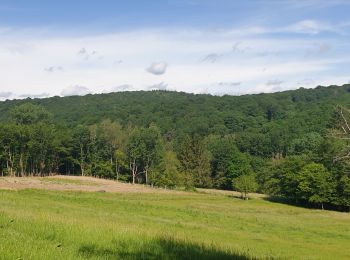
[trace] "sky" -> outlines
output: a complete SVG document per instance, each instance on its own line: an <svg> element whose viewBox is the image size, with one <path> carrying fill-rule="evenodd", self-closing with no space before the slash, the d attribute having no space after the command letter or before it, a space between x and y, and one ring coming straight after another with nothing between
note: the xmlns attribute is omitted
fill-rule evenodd
<svg viewBox="0 0 350 260"><path fill-rule="evenodd" d="M218 95L236 95L267 92L274 92L292 89L347 84L350 80L350 0L269 0L130 0L126 1L118 0L0 0L0 100L20 98L40 98L52 96L66 96L141 90L165 90Z"/></svg>

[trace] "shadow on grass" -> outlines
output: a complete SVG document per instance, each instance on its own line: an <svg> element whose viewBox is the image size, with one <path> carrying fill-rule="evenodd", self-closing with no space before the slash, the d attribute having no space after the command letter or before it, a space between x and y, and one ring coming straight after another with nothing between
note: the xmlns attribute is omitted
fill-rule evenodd
<svg viewBox="0 0 350 260"><path fill-rule="evenodd" d="M192 259L202 259L206 260L213 259L236 259L240 260L253 259L253 258L229 251L223 251L211 246L198 245L193 243L177 241L173 239L160 238L162 239L144 241L142 242L133 240L125 241L118 241L113 248L102 248L95 245L82 245L79 249L79 255L85 258L112 259Z"/></svg>
<svg viewBox="0 0 350 260"><path fill-rule="evenodd" d="M298 201L291 199L286 198L277 196L270 196L263 198L263 199L270 202L282 204L285 204L301 208L310 209L316 209L320 210L322 209L320 204L313 204L303 201ZM326 203L324 205L324 209L326 210L342 212L350 212L349 206L348 208L334 205Z"/></svg>

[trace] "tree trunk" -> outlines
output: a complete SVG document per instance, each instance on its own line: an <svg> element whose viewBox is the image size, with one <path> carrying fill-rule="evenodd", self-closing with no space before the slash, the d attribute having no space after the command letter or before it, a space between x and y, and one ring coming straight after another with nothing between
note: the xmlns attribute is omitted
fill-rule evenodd
<svg viewBox="0 0 350 260"><path fill-rule="evenodd" d="M147 186L148 183L148 167L146 167L145 170L145 182Z"/></svg>
<svg viewBox="0 0 350 260"><path fill-rule="evenodd" d="M118 165L118 160L116 157L115 162L115 168L116 176L117 182L119 180L119 176Z"/></svg>
<svg viewBox="0 0 350 260"><path fill-rule="evenodd" d="M13 164L12 155L10 151L9 153L8 167L10 175L12 178L13 176Z"/></svg>
<svg viewBox="0 0 350 260"><path fill-rule="evenodd" d="M21 153L20 156L20 163L19 161L20 167L20 172L22 178L24 176L24 172L23 157L23 153Z"/></svg>
<svg viewBox="0 0 350 260"><path fill-rule="evenodd" d="M135 180L137 175L137 171L136 160L135 158L131 164L132 176L132 184L135 184Z"/></svg>
<svg viewBox="0 0 350 260"><path fill-rule="evenodd" d="M81 172L81 176L84 176L84 167L82 161L80 164Z"/></svg>
<svg viewBox="0 0 350 260"><path fill-rule="evenodd" d="M80 145L80 153L81 151L80 158L81 156L80 160L81 176L84 176L84 158L83 151L83 147L84 146Z"/></svg>

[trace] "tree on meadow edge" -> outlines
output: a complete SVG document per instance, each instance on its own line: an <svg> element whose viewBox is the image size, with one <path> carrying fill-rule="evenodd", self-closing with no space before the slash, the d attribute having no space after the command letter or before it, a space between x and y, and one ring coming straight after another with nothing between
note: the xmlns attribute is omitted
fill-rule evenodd
<svg viewBox="0 0 350 260"><path fill-rule="evenodd" d="M115 164L114 165L115 174L118 181L120 173L120 167L126 167L126 152L127 134L119 123L113 122L109 120L104 120L98 125L101 129L103 139L104 139L107 146L105 149L107 149L110 156L110 161L111 165Z"/></svg>
<svg viewBox="0 0 350 260"><path fill-rule="evenodd" d="M191 182L193 182L193 186L198 187L211 187L210 168L210 153L206 148L204 142L197 136L190 137L191 136L185 136L180 144L178 155L179 160L181 165L181 170L185 175L184 177L188 186Z"/></svg>
<svg viewBox="0 0 350 260"><path fill-rule="evenodd" d="M242 199L247 200L248 200L248 193L251 193L257 191L258 187L258 183L256 181L254 174L249 174L245 175L242 175L233 179L232 181L232 185L233 189L238 191L241 192Z"/></svg>
<svg viewBox="0 0 350 260"><path fill-rule="evenodd" d="M223 189L228 189L232 188L232 179L240 176L253 173L249 157L245 154L240 152L237 147L232 136L226 136L224 137L212 137L207 139L207 146L211 153L211 163L213 183L215 187Z"/></svg>
<svg viewBox="0 0 350 260"><path fill-rule="evenodd" d="M149 171L155 164L159 163L160 155L162 151L162 142L159 130L155 125L152 125L148 128L138 128L133 130L129 138L127 146L127 150L129 165L131 171L132 179L132 183L135 184L137 178L143 175L146 184L148 184L148 177Z"/></svg>
<svg viewBox="0 0 350 260"><path fill-rule="evenodd" d="M298 176L298 194L300 198L310 203L317 204L321 205L321 208L324 209L324 204L331 201L332 193L335 189L335 184L333 179L331 175L325 167L321 164L314 163L310 163L304 167L301 171Z"/></svg>
<svg viewBox="0 0 350 260"><path fill-rule="evenodd" d="M90 146L90 135L89 130L86 126L78 125L74 130L73 136L74 148L76 155L76 161L80 168L80 172L81 176L85 176L86 173L85 173L87 165L87 159L89 154Z"/></svg>
<svg viewBox="0 0 350 260"><path fill-rule="evenodd" d="M173 151L169 150L164 152L160 161L159 165L150 171L150 182L152 185L160 187L173 188L184 185L184 179L183 175L180 171L180 163L176 155Z"/></svg>

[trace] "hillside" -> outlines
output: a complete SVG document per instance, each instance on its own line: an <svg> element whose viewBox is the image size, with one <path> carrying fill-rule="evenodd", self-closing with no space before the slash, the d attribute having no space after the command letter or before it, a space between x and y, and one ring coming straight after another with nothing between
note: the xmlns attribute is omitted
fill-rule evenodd
<svg viewBox="0 0 350 260"><path fill-rule="evenodd" d="M152 122L157 124L164 133L170 131L199 132L203 134L239 132L244 130L257 131L263 126L267 126L275 122L287 124L293 122L294 128L302 124L306 131L323 131L335 104L350 104L350 85L342 86L319 87L315 89L301 89L277 93L237 96L224 96L198 95L183 93L158 91L146 92L142 91L136 92L123 92L95 95L64 97L56 97L41 99L11 100L0 102L0 120L5 121L9 119L9 113L12 108L20 104L30 102L41 105L54 115L54 121L70 125L85 124L94 124L106 118L125 124L129 123L141 126L147 126Z"/></svg>
<svg viewBox="0 0 350 260"><path fill-rule="evenodd" d="M348 244L350 237L350 215L346 213L306 209L272 202L261 199L245 201L230 196L169 191L141 192L126 192L108 193L47 190L54 181L58 185L91 185L92 179L68 179L54 177L45 179L46 190L0 190L0 241L0 259L218 259L349 259L350 255Z"/></svg>
<svg viewBox="0 0 350 260"><path fill-rule="evenodd" d="M239 96L213 96L161 91L145 92L125 92L95 95L19 100L0 102L0 174L6 176L48 175L52 173L93 176L174 189L211 188L240 191L244 194L256 191L270 195L281 196L295 203L306 206L344 210L350 210L350 181L349 148L350 129L347 124L350 120L350 85L295 90L277 93Z"/></svg>

